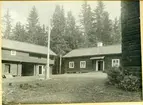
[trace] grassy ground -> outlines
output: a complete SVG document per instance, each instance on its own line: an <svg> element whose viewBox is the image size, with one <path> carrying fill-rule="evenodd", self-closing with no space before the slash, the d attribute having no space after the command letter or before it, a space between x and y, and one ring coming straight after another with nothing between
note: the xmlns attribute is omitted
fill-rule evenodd
<svg viewBox="0 0 143 105"><path fill-rule="evenodd" d="M10 102L23 103L73 103L88 102L86 103L93 102L118 102L125 101L123 102L137 101L141 101L141 92L127 92L116 88L111 86L107 86L104 84L107 78L108 77L104 74L84 73L86 74L68 74L57 76L53 76L52 79L48 80L38 80L32 77L20 78L11 79L3 80L3 90L5 94L6 99ZM21 83L22 84L27 84L27 86L20 88ZM7 85L11 82L12 86Z"/></svg>

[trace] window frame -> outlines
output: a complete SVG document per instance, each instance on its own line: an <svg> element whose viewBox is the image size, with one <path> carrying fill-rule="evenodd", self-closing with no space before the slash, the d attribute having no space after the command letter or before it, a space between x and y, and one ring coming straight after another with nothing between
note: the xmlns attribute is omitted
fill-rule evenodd
<svg viewBox="0 0 143 105"><path fill-rule="evenodd" d="M11 50L11 55L15 56L16 55L16 51L15 50Z"/></svg>
<svg viewBox="0 0 143 105"><path fill-rule="evenodd" d="M85 68L86 68L86 61L81 61L80 60L80 68ZM82 67L82 65L81 64L84 62L84 66Z"/></svg>
<svg viewBox="0 0 143 105"><path fill-rule="evenodd" d="M118 67L120 66L120 59L112 59L112 67ZM116 65L117 65L118 66L116 66Z"/></svg>
<svg viewBox="0 0 143 105"><path fill-rule="evenodd" d="M74 61L70 61L69 64L69 68L74 68ZM73 67L71 67L71 64L73 64Z"/></svg>

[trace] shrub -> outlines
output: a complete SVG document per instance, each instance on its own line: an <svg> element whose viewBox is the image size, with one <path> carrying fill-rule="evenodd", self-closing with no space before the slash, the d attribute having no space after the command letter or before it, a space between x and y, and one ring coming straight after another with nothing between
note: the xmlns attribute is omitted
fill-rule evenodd
<svg viewBox="0 0 143 105"><path fill-rule="evenodd" d="M123 80L124 76L122 69L120 68L115 67L115 68L112 69L107 71L108 76L108 80L109 84L115 85L120 83L121 80Z"/></svg>
<svg viewBox="0 0 143 105"><path fill-rule="evenodd" d="M108 77L108 81L107 79L106 85L114 85L118 87L116 88L120 88L127 91L138 91L141 87L141 80L136 76L134 76L130 73L128 73L128 70L123 70L123 69L119 67L120 68L114 68L109 71L107 71Z"/></svg>
<svg viewBox="0 0 143 105"><path fill-rule="evenodd" d="M141 83L138 77L136 76L130 75L126 75L128 76L125 76L123 80L119 83L119 87L125 90L130 91L138 91L141 86Z"/></svg>

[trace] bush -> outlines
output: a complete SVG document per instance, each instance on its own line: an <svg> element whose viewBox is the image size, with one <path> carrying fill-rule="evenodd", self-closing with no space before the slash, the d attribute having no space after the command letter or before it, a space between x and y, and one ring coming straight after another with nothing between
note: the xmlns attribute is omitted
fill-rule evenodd
<svg viewBox="0 0 143 105"><path fill-rule="evenodd" d="M122 70L123 69L119 68L116 67L112 69L108 71L107 70L108 78L108 84L112 84L113 85L119 84L122 79L123 81L124 75Z"/></svg>
<svg viewBox="0 0 143 105"><path fill-rule="evenodd" d="M125 76L123 80L119 83L119 87L125 90L130 91L138 91L140 89L141 85L141 83L138 77L136 76L130 75L128 76L129 75Z"/></svg>
<svg viewBox="0 0 143 105"><path fill-rule="evenodd" d="M107 80L106 85L114 85L118 87L116 88L120 88L123 89L127 91L138 91L141 87L141 83L140 79L136 76L131 75L133 74L128 73L128 70L123 70L123 69L119 67L120 68L113 68L112 70L108 71L107 70L108 78L108 82Z"/></svg>

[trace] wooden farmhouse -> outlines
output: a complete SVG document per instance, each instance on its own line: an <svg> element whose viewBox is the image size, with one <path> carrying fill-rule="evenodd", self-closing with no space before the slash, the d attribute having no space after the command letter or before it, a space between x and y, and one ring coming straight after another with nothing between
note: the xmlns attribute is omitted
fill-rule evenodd
<svg viewBox="0 0 143 105"><path fill-rule="evenodd" d="M113 67L117 67L121 66L121 58L122 54L121 49L121 45L114 45L106 46L102 46L102 43L98 43L98 47L86 48L77 49L73 50L65 55L64 57L63 55L63 69L65 73L76 72L86 72L99 71L103 71L105 72Z"/></svg>
<svg viewBox="0 0 143 105"><path fill-rule="evenodd" d="M6 74L10 74L14 76L36 76L44 74L45 69L47 61L47 47L40 46L22 42L14 41L6 39L2 39L2 70L3 75ZM54 60L56 55L53 51L50 50L50 67L51 71L54 64Z"/></svg>

